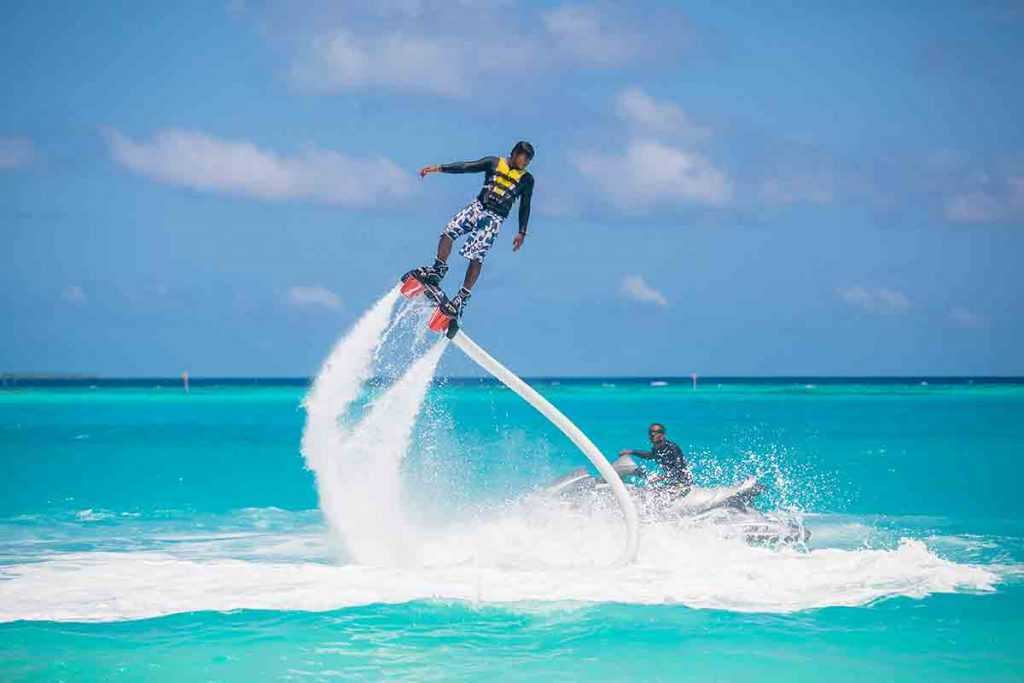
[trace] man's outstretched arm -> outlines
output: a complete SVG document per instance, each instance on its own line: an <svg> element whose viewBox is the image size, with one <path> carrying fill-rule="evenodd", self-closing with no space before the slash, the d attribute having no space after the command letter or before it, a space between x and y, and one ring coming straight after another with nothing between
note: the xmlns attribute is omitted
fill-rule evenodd
<svg viewBox="0 0 1024 683"><path fill-rule="evenodd" d="M475 161L453 162L454 163L426 166L420 170L420 176L423 177L431 173L437 172L458 174L469 173L476 173L489 171L493 171L497 165L497 157L492 156L488 156Z"/></svg>
<svg viewBox="0 0 1024 683"><path fill-rule="evenodd" d="M653 453L648 451L643 451L630 449L626 449L619 452L619 456L632 456L639 457L645 459L651 459L655 457Z"/></svg>

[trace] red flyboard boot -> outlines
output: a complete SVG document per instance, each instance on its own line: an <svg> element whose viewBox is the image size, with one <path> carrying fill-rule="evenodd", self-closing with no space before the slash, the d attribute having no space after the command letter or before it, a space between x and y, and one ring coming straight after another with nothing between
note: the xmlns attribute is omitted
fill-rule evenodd
<svg viewBox="0 0 1024 683"><path fill-rule="evenodd" d="M438 333L450 333L449 337L453 335L452 326L458 329L458 322L461 318L464 308L470 297L470 292L463 288L454 298L449 300L446 296L439 303L438 307L434 312L428 324L431 330Z"/></svg>
<svg viewBox="0 0 1024 683"><path fill-rule="evenodd" d="M430 330L437 333L443 333L447 332L449 326L453 319L451 316L445 314L439 306L433 313L428 324Z"/></svg>
<svg viewBox="0 0 1024 683"><path fill-rule="evenodd" d="M401 279L402 283L400 291L402 295L408 298L414 298L421 294L425 294L434 301L439 301L440 295L440 283L447 271L447 265L439 261L433 266L423 266L407 272Z"/></svg>
<svg viewBox="0 0 1024 683"><path fill-rule="evenodd" d="M408 298L414 298L423 292L424 288L424 284L414 277L412 272L408 272L402 279L402 285L400 290L400 294Z"/></svg>

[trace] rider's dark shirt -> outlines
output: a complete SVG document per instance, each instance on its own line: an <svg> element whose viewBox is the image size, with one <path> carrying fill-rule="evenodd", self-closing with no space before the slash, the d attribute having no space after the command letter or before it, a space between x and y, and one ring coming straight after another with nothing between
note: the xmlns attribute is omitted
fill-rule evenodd
<svg viewBox="0 0 1024 683"><path fill-rule="evenodd" d="M519 199L519 232L523 233L527 231L534 180L531 173L509 170L508 161L495 156L488 156L476 161L457 162L440 165L440 171L446 173L485 173L484 184L477 198L485 208L504 218L508 216L515 201ZM507 172L520 177L513 178L498 169L504 162Z"/></svg>
<svg viewBox="0 0 1024 683"><path fill-rule="evenodd" d="M688 488L692 487L692 480L685 457L680 447L674 442L665 439L659 444L653 446L651 452L633 452L639 457L655 461L660 467L663 473L665 483L672 486L678 486Z"/></svg>

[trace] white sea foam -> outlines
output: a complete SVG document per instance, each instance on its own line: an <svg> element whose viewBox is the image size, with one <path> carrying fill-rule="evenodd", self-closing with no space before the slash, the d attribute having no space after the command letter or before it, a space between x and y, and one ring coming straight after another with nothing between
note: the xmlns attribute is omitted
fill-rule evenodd
<svg viewBox="0 0 1024 683"><path fill-rule="evenodd" d="M210 536L185 538L160 550L55 554L44 560L4 566L0 571L0 621L27 619L101 621L145 618L186 611L249 609L322 611L361 605L435 599L504 604L580 602L614 602L634 604L673 604L747 612L788 612L830 606L857 606L896 596L918 598L941 592L993 590L1004 573L991 566L960 563L939 557L920 540L903 539L888 548L810 549L755 547L720 535L713 529L664 524L644 526L637 563L612 569L604 565L621 550L621 522L613 515L586 516L561 508L531 509L517 507L464 519L434 530L418 529L418 552L403 565L333 564L318 547L317 532L306 526L298 533Z"/></svg>
<svg viewBox="0 0 1024 683"><path fill-rule="evenodd" d="M80 521L104 521L112 518L114 514L101 510L99 511L88 508L76 512L75 517Z"/></svg>

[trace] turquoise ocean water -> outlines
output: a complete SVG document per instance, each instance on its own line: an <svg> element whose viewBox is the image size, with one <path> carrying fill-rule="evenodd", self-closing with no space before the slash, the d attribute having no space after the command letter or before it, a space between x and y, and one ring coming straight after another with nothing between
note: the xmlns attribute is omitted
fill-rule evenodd
<svg viewBox="0 0 1024 683"><path fill-rule="evenodd" d="M299 452L305 385L196 386L188 396L174 386L19 387L0 391L0 463L5 484L0 513L0 680L177 680L183 678L221 680L353 678L550 680L643 678L669 680L863 680L1020 680L1024 675L1024 527L1018 474L1024 433L1024 386L1017 384L836 383L819 381L704 384L695 392L684 380L653 388L647 380L533 381L607 452L642 445L646 421L660 418L691 456L698 482L714 484L746 472L763 472L770 506L800 509L813 536L808 546L735 550L726 539L720 548L697 533L680 533L672 562L703 552L699 595L667 586L659 598L660 559L640 555L648 573L646 589L607 590L608 600L574 598L573 583L603 583L606 569L587 560L587 544L565 537L579 556L544 558L549 538L520 564L514 554L525 542L507 518L509 546L503 545L501 525L460 537L452 570L481 576L480 599L432 598L430 586L408 588L392 569L366 569L351 582L315 576L347 562L344 548L332 548L318 505L315 483ZM517 496L582 462L569 444L504 389L490 382L462 382L432 387L408 457L409 498L428 504L421 520L431 530L507 516ZM800 558L817 553L847 553L851 557L823 562L796 583L785 566L761 571L777 555ZM851 598L860 584L870 584L880 597ZM862 566L876 550L889 553L877 568ZM444 559L429 557L437 567L440 587L447 569ZM807 583L806 599L820 605L802 608L800 580ZM529 582L503 596L499 583Z"/></svg>
<svg viewBox="0 0 1024 683"><path fill-rule="evenodd" d="M308 382L199 382L187 394L172 380L5 387L0 395L0 680L583 680L1024 680L1024 513L1019 472L1024 442L1024 384L1010 381L704 380L695 391L687 379L537 379L530 383L576 421L606 454L644 446L648 421L661 420L689 455L698 484L711 486L758 474L766 490L756 506L811 531L809 542L752 544L713 523L648 519L641 527L639 559L631 566L612 566L625 537L615 508L581 512L537 497L537 487L586 462L567 440L513 394L491 380L429 381L441 346L433 345L425 365L408 362L390 377L357 377L376 361L339 346L312 391Z"/></svg>

